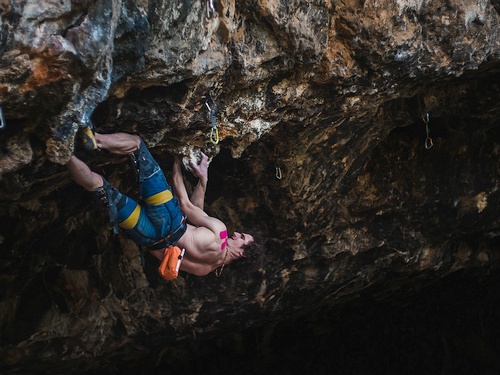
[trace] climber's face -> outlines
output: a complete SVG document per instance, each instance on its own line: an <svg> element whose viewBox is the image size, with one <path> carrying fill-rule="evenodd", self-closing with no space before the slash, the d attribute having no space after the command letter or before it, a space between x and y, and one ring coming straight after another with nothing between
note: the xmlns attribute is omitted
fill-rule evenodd
<svg viewBox="0 0 500 375"><path fill-rule="evenodd" d="M231 247L232 247L239 250L240 252L240 256L244 256L243 253L244 248L254 241L254 240L253 236L247 233L244 233L234 232L232 236L228 239L228 243L231 243Z"/></svg>

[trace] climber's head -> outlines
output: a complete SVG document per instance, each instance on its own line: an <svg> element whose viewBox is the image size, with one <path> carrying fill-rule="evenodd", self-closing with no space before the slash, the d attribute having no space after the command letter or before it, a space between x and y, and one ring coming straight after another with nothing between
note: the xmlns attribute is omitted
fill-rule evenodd
<svg viewBox="0 0 500 375"><path fill-rule="evenodd" d="M236 258L238 267L252 268L256 268L260 267L263 253L263 244L262 237L256 233L251 234L245 233L234 232L232 236L228 240L228 246L230 246L231 251L235 251L237 256L234 258Z"/></svg>

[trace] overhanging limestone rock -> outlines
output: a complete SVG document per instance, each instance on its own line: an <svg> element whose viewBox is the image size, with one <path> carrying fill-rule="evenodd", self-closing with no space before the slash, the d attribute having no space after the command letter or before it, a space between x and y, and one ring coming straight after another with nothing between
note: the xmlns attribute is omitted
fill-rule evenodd
<svg viewBox="0 0 500 375"><path fill-rule="evenodd" d="M461 270L495 270L498 265L499 207L500 30L496 2L388 1L372 3L360 1L217 1L216 13L207 18L206 1L63 1L14 1L0 5L2 37L0 41L0 98L6 126L0 132L0 231L2 290L2 356L6 361L5 371L35 368L64 370L78 364L83 371L105 366L114 353L143 357L149 345L157 349L193 337L207 337L271 323L313 306L335 306L354 296L369 294L384 301L410 285L427 286ZM86 154L79 148L78 129L90 119L100 132L139 132L168 172L173 152L191 156L194 149L205 148L213 158L206 209L227 222L230 230L249 228L266 236L266 259L259 271L251 274L231 265L221 280L209 276L202 279L186 275L172 283L161 283L143 267L135 244L111 233L106 216L93 206L89 196L71 182L63 165L74 151L116 184L130 186L126 159L101 153ZM216 147L209 142L210 124L205 101L208 95L216 100L220 142ZM426 113L433 148L424 148ZM283 178L276 179L277 165Z"/></svg>

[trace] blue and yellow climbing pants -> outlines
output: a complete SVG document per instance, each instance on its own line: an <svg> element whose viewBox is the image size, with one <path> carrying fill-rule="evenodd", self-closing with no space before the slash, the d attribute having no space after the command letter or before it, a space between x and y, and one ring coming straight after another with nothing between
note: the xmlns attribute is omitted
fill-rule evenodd
<svg viewBox="0 0 500 375"><path fill-rule="evenodd" d="M118 225L133 241L150 249L163 248L169 245L175 245L185 232L187 224L184 215L180 209L178 199L172 195L172 191L166 180L164 174L142 140L139 149L132 156L134 163L137 168L140 198L139 202L122 193L105 180L103 187L106 193L111 216L113 210L114 220Z"/></svg>

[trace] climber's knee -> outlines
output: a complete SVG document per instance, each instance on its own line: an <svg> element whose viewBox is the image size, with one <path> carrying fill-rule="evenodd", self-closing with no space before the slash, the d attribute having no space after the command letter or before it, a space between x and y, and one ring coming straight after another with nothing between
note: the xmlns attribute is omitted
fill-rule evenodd
<svg viewBox="0 0 500 375"><path fill-rule="evenodd" d="M114 224L114 232L118 234L118 211L125 205L127 198L117 189L112 186L108 181L103 178L103 185L91 191L91 192L101 205L103 208L107 209L110 221Z"/></svg>
<svg viewBox="0 0 500 375"><path fill-rule="evenodd" d="M111 185L108 181L103 178L103 185L92 190L91 192L99 203L104 207L108 207L121 193Z"/></svg>
<svg viewBox="0 0 500 375"><path fill-rule="evenodd" d="M152 156L144 142L139 138L140 142L139 147L136 151L131 154L131 159L134 165L134 169L137 173L139 181L141 182L149 178L159 171L160 171L160 167Z"/></svg>

